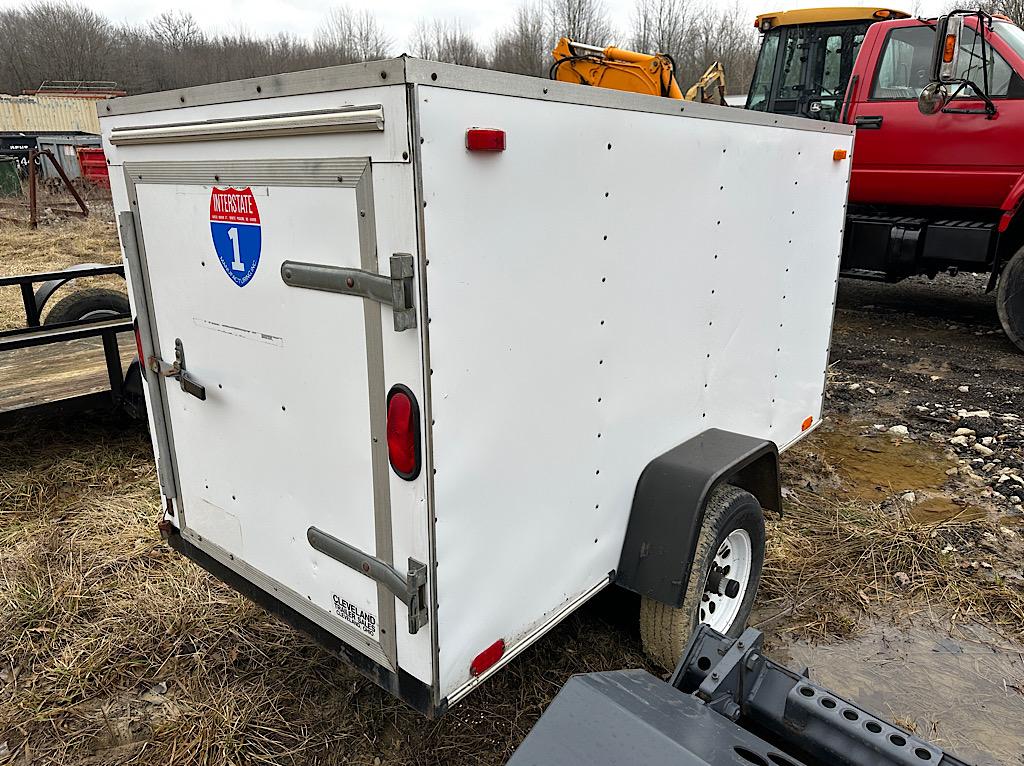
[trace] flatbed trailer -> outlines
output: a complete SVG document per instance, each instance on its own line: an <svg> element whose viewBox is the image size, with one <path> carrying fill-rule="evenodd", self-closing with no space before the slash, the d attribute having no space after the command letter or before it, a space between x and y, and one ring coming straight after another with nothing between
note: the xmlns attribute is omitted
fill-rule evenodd
<svg viewBox="0 0 1024 766"><path fill-rule="evenodd" d="M51 308L47 321L43 322L43 314L57 290L79 278L116 275L124 277L123 265L83 264L64 270L0 277L0 289L19 289L25 314L25 326L0 331L0 422L34 416L66 414L77 411L110 408L126 408L133 412L142 405L133 322L125 296L119 299L116 291L96 290L68 296Z"/></svg>

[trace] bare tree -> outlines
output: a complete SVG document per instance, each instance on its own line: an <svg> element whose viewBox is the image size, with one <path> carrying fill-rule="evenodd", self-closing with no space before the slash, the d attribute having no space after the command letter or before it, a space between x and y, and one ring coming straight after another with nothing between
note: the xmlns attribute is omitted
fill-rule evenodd
<svg viewBox="0 0 1024 766"><path fill-rule="evenodd" d="M385 58L389 55L392 43L384 32L376 18L368 10L354 11L347 7L341 6L330 10L317 32L315 44L316 50L335 57L338 63L345 63L374 60Z"/></svg>
<svg viewBox="0 0 1024 766"><path fill-rule="evenodd" d="M606 8L601 0L550 0L548 8L549 26L555 38L564 36L576 41L604 47L613 43L613 30L607 18Z"/></svg>
<svg viewBox="0 0 1024 766"><path fill-rule="evenodd" d="M705 5L697 15L687 47L690 56L684 67L684 79L679 82L684 90L703 73L706 67L714 61L720 61L725 69L729 91L733 93L745 93L751 80L759 49L759 37L750 22L745 8L739 0L733 0L732 4L717 5Z"/></svg>
<svg viewBox="0 0 1024 766"><path fill-rule="evenodd" d="M487 67L487 57L459 20L435 19L430 21L421 20L415 29L410 45L414 55L423 58L443 62L478 67Z"/></svg>
<svg viewBox="0 0 1024 766"><path fill-rule="evenodd" d="M204 40L204 36L197 22L191 14L180 10L178 11L165 11L150 21L147 26L153 37L164 46L171 49L180 51L198 44Z"/></svg>
<svg viewBox="0 0 1024 766"><path fill-rule="evenodd" d="M1000 4L1000 12L1009 17L1012 22L1018 26L1024 26L1024 0L1003 0Z"/></svg>
<svg viewBox="0 0 1024 766"><path fill-rule="evenodd" d="M950 2L943 13L947 13L952 10L963 8L977 8L991 14L999 14L1007 16L1012 22L1019 26L1024 25L1024 0L976 0L976 2Z"/></svg>
<svg viewBox="0 0 1024 766"><path fill-rule="evenodd" d="M108 20L85 6L64 2L46 1L3 12L0 16L0 63L0 82L6 92L37 86L45 79L78 80L105 79L110 65L108 54L112 37L112 29ZM17 81L8 83L8 77Z"/></svg>
<svg viewBox="0 0 1024 766"><path fill-rule="evenodd" d="M536 76L546 76L550 63L550 50L552 46L552 35L546 26L546 18L542 5L525 4L518 7L512 22L504 29L498 32L494 40L491 61L491 68L521 74Z"/></svg>
<svg viewBox="0 0 1024 766"><path fill-rule="evenodd" d="M677 58L684 56L690 30L692 6L691 0L637 0L632 17L633 26L630 44L637 51L652 53L667 53Z"/></svg>

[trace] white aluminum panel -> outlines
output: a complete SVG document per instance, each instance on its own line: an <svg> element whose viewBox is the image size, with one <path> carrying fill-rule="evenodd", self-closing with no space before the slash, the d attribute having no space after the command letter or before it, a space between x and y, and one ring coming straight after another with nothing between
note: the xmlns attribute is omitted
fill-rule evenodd
<svg viewBox="0 0 1024 766"><path fill-rule="evenodd" d="M432 398L441 693L450 694L468 682L470 660L500 637L511 647L526 639L557 611L600 582L616 567L637 477L649 460L707 428L720 427L788 444L800 435L803 419L820 415L849 166L833 160L834 148L852 149L849 135L619 110L422 87L417 92L421 124ZM467 153L465 130L476 125L507 130L505 153Z"/></svg>
<svg viewBox="0 0 1024 766"><path fill-rule="evenodd" d="M371 554L376 551L368 401L366 334L362 299L285 286L279 272L282 261L298 257L312 262L360 268L357 194L354 188L254 187L263 241L259 264L251 281L241 288L227 276L211 246L209 186L141 183L136 188L160 348L165 361L172 362L176 337L183 341L187 370L207 389L205 402L189 396L172 380L166 385L180 493L177 505L189 530L318 607L321 625L374 656L380 652L333 613L335 595L378 617L377 586L369 578L311 549L305 531L313 525Z"/></svg>

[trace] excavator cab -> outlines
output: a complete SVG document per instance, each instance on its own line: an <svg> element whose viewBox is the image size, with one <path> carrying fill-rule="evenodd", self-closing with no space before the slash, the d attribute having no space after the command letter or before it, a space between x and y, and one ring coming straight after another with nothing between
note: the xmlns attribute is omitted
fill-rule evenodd
<svg viewBox="0 0 1024 766"><path fill-rule="evenodd" d="M808 9L760 15L754 23L763 35L760 53L748 94L746 109L792 115L828 121L839 121L854 62L868 26L878 21L909 17L908 13L886 8L849 8Z"/></svg>

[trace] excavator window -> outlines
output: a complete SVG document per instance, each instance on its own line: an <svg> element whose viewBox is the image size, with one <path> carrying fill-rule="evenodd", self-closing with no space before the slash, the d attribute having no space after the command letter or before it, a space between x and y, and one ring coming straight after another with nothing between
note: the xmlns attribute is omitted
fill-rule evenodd
<svg viewBox="0 0 1024 766"><path fill-rule="evenodd" d="M768 111L781 31L776 30L765 33L748 96L746 108L759 111Z"/></svg>
<svg viewBox="0 0 1024 766"><path fill-rule="evenodd" d="M869 21L782 26L766 32L748 97L747 108L782 114L790 114L828 121L839 121L846 88Z"/></svg>

